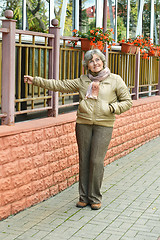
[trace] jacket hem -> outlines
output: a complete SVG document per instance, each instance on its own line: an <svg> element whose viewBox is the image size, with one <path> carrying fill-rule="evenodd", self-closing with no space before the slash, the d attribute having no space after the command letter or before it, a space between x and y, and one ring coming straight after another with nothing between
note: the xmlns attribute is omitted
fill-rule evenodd
<svg viewBox="0 0 160 240"><path fill-rule="evenodd" d="M99 121L95 120L95 121L82 118L77 117L76 122L77 123L81 124L96 125L108 127L113 127L114 123L115 120L111 121Z"/></svg>

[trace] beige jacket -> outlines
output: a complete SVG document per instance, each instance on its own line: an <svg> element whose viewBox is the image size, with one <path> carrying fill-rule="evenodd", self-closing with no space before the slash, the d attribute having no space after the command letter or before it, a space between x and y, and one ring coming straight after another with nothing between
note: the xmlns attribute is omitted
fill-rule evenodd
<svg viewBox="0 0 160 240"><path fill-rule="evenodd" d="M79 78L72 80L57 80L49 79L51 80L46 80L40 77L35 77L33 80L33 84L40 87L49 89L55 91L63 92L64 93L79 92L79 105L77 113L77 118L76 122L83 124L94 124L104 126L113 127L115 119L115 114L120 114L130 109L132 105L132 101L127 87L122 79L119 75L114 74L110 74L106 79L100 82L99 90L99 94L97 99L87 99L85 98L88 87L91 82L87 75L83 75ZM114 113L110 110L112 109L108 106L110 105L114 108Z"/></svg>

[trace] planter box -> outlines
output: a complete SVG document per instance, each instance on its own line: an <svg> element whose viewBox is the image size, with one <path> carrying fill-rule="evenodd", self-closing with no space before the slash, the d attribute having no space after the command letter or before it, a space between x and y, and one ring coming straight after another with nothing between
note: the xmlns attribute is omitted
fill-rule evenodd
<svg viewBox="0 0 160 240"><path fill-rule="evenodd" d="M125 53L136 54L138 52L139 48L132 44L126 43L122 43L121 46L121 52Z"/></svg>
<svg viewBox="0 0 160 240"><path fill-rule="evenodd" d="M88 39L86 38L81 38L81 48L83 51L87 51L93 49L100 49L98 50L103 51L104 50L104 46L100 44L102 42L98 43L98 42L93 45L89 44L92 42Z"/></svg>
<svg viewBox="0 0 160 240"><path fill-rule="evenodd" d="M87 51L91 49L90 40L89 40L86 38L81 38L81 48L83 51Z"/></svg>
<svg viewBox="0 0 160 240"><path fill-rule="evenodd" d="M153 51L149 51L148 54L149 56L153 56L158 57L159 56L159 52L158 49L154 48L153 47Z"/></svg>

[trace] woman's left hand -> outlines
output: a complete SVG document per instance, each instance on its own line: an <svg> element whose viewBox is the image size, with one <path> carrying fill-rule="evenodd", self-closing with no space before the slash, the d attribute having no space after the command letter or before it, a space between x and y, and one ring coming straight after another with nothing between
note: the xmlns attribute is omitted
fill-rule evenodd
<svg viewBox="0 0 160 240"><path fill-rule="evenodd" d="M30 84L34 83L33 82L33 77L28 75L24 75L24 82Z"/></svg>

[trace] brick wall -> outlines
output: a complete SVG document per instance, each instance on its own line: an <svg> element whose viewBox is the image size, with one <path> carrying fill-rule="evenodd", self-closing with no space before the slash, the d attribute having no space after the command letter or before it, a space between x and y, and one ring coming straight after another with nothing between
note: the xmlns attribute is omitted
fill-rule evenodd
<svg viewBox="0 0 160 240"><path fill-rule="evenodd" d="M63 190L74 183L78 181L78 154L75 135L75 125L76 113L62 114L56 118L50 118L30 121L21 123L17 123L13 126L0 126L0 219L5 218L52 196ZM157 137L160 133L160 97L156 96L135 101L132 108L124 114L117 116L114 128L113 134L105 160L105 165L127 154L153 138Z"/></svg>

